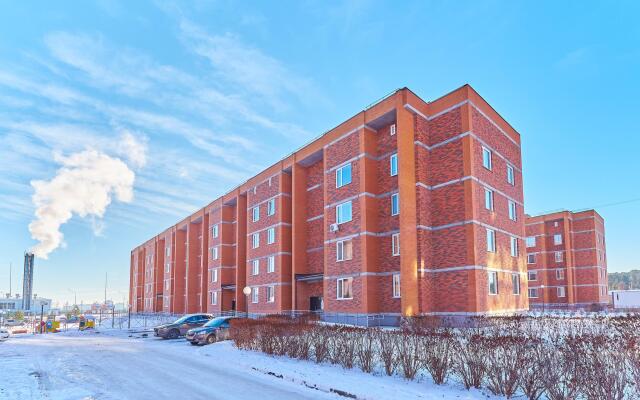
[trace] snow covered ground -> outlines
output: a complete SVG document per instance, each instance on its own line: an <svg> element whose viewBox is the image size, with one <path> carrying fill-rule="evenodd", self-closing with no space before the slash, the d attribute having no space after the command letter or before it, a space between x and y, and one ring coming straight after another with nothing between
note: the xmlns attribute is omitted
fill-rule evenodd
<svg viewBox="0 0 640 400"><path fill-rule="evenodd" d="M398 377L376 376L331 365L318 365L309 361L301 361L238 350L229 341L196 348L182 339L168 341L117 330L103 330L99 333L74 331L43 335L17 335L0 344L0 399L249 399L254 400L279 399L344 399L351 398L368 399L485 399L490 396L477 390L467 391L455 383L437 387L427 378L410 382Z"/></svg>

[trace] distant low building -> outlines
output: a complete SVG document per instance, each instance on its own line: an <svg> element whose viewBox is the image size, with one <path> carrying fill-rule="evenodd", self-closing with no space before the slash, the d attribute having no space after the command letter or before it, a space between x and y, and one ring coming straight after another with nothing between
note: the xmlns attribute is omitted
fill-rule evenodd
<svg viewBox="0 0 640 400"><path fill-rule="evenodd" d="M0 298L0 312L8 313L7 312L23 311L23 298L19 296L11 297ZM48 314L51 308L52 300L47 298L35 297L30 301L30 307L27 312L34 314L37 314L43 311ZM45 307L41 308L42 304Z"/></svg>
<svg viewBox="0 0 640 400"><path fill-rule="evenodd" d="M614 309L640 309L640 290L614 290L610 292L612 304Z"/></svg>

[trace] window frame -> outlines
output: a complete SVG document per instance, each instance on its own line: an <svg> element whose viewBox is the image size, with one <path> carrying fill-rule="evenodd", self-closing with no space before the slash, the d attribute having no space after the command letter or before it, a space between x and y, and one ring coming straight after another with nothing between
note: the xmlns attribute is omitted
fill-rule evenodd
<svg viewBox="0 0 640 400"><path fill-rule="evenodd" d="M518 295L518 297L521 293L521 289L520 274L518 273L513 273L512 276L512 291L513 295Z"/></svg>
<svg viewBox="0 0 640 400"><path fill-rule="evenodd" d="M486 229L486 251L492 253L496 253L497 248L496 239L496 235L495 230L487 228Z"/></svg>
<svg viewBox="0 0 640 400"><path fill-rule="evenodd" d="M276 198L272 198L267 201L267 216L271 216L275 215L275 208L276 210L275 203Z"/></svg>
<svg viewBox="0 0 640 400"><path fill-rule="evenodd" d="M267 244L274 244L275 242L276 235L275 232L275 227L271 227L267 229Z"/></svg>
<svg viewBox="0 0 640 400"><path fill-rule="evenodd" d="M508 200L508 207L509 219L513 221L517 221L517 206L516 202L512 200Z"/></svg>
<svg viewBox="0 0 640 400"><path fill-rule="evenodd" d="M484 146L482 146L482 164L484 168L490 171L492 171L493 164L492 161L492 151L488 148ZM488 155L487 159L484 155Z"/></svg>
<svg viewBox="0 0 640 400"><path fill-rule="evenodd" d="M499 289L498 272L496 271L488 271L488 291L489 295L493 296L497 296L499 293ZM495 292L492 288L492 276L493 277L493 281L495 288Z"/></svg>
<svg viewBox="0 0 640 400"><path fill-rule="evenodd" d="M336 242L336 262L342 262L352 260L353 256L353 247L351 239L344 239Z"/></svg>
<svg viewBox="0 0 640 400"><path fill-rule="evenodd" d="M528 281L532 281L533 282L537 281L538 273L538 271L536 270L529 270L528 273L527 278L528 276ZM533 275L534 279L531 278Z"/></svg>
<svg viewBox="0 0 640 400"><path fill-rule="evenodd" d="M252 299L252 304L257 304L259 301L259 287L253 287L251 293Z"/></svg>
<svg viewBox="0 0 640 400"><path fill-rule="evenodd" d="M517 237L511 236L510 237L510 252L511 256L515 258L519 257L519 246Z"/></svg>
<svg viewBox="0 0 640 400"><path fill-rule="evenodd" d="M554 234L553 239L554 246L558 246L563 244L563 239L562 234Z"/></svg>
<svg viewBox="0 0 640 400"><path fill-rule="evenodd" d="M556 263L562 263L564 260L564 256L562 252L560 251L555 251L554 254L554 259Z"/></svg>
<svg viewBox="0 0 640 400"><path fill-rule="evenodd" d="M392 275L392 297L397 299L402 297L401 296L400 285L401 283L400 278L401 280L401 276L399 273L395 273L393 274Z"/></svg>
<svg viewBox="0 0 640 400"><path fill-rule="evenodd" d="M350 184L352 183L352 164L348 163L336 169L336 188L340 188ZM346 181L345 176L345 171L347 171L348 169L348 182Z"/></svg>
<svg viewBox="0 0 640 400"><path fill-rule="evenodd" d="M259 248L260 244L260 237L259 232L256 232L252 234L252 249L256 249Z"/></svg>
<svg viewBox="0 0 640 400"><path fill-rule="evenodd" d="M336 205L336 224L340 225L341 224L347 223L352 221L353 217L353 211L352 200L350 200ZM349 206L349 217L348 221L347 219L341 221L342 217L344 217L344 207L348 204Z"/></svg>
<svg viewBox="0 0 640 400"><path fill-rule="evenodd" d="M484 189L485 193L485 209L492 212L494 211L494 191L485 187Z"/></svg>
<svg viewBox="0 0 640 400"><path fill-rule="evenodd" d="M212 234L212 238L218 238L219 234L219 224L214 224L211 229Z"/></svg>
<svg viewBox="0 0 640 400"><path fill-rule="evenodd" d="M353 277L346 277L344 278L338 278L336 281L336 300L353 300ZM344 283L349 282L350 289L349 291L350 297L345 297L345 288Z"/></svg>
<svg viewBox="0 0 640 400"><path fill-rule="evenodd" d="M256 259L252 260L252 271L251 269L252 276L256 276L259 275L260 269L260 261L259 259Z"/></svg>
<svg viewBox="0 0 640 400"><path fill-rule="evenodd" d="M536 236L527 236L525 240L526 247L529 248L536 247L536 241L537 243Z"/></svg>
<svg viewBox="0 0 640 400"><path fill-rule="evenodd" d="M395 193L391 195L391 216L395 216L399 215L399 206L400 208L399 199L399 193ZM395 206L395 211L394 208L394 204Z"/></svg>
<svg viewBox="0 0 640 400"><path fill-rule="evenodd" d="M556 280L560 280L564 281L565 279L565 274L563 269L557 269L556 272Z"/></svg>
<svg viewBox="0 0 640 400"><path fill-rule="evenodd" d="M275 303L275 285L270 285L266 287L266 302L269 303Z"/></svg>
<svg viewBox="0 0 640 400"><path fill-rule="evenodd" d="M260 219L260 209L259 205L252 207L252 222L258 222Z"/></svg>
<svg viewBox="0 0 640 400"><path fill-rule="evenodd" d="M267 273L274 273L275 271L275 257L274 255L270 255L267 259Z"/></svg>
<svg viewBox="0 0 640 400"><path fill-rule="evenodd" d="M507 164L506 168L507 172L507 183L513 186L515 186L515 169L512 165L508 164Z"/></svg>
<svg viewBox="0 0 640 400"><path fill-rule="evenodd" d="M400 256L401 249L400 248L400 234L398 231L397 233L393 233L391 236L391 242L392 256Z"/></svg>
<svg viewBox="0 0 640 400"><path fill-rule="evenodd" d="M397 176L398 174L398 157L396 152L389 157L390 167L390 176Z"/></svg>
<svg viewBox="0 0 640 400"><path fill-rule="evenodd" d="M538 288L528 288L528 297L531 298L539 298L539 293ZM535 293L535 295L532 295L532 293Z"/></svg>
<svg viewBox="0 0 640 400"><path fill-rule="evenodd" d="M536 262L536 254L527 254L527 264L535 264Z"/></svg>
<svg viewBox="0 0 640 400"><path fill-rule="evenodd" d="M556 294L558 298L566 298L566 288L563 286L558 286L560 287L556 287Z"/></svg>

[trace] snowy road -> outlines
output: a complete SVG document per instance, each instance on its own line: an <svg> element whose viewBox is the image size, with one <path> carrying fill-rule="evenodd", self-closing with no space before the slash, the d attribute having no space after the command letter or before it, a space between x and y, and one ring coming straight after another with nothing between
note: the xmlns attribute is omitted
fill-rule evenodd
<svg viewBox="0 0 640 400"><path fill-rule="evenodd" d="M39 335L17 335L0 344L0 399L22 400L33 399L72 400L81 399L176 399L249 399L253 400L324 399L346 399L345 395L352 395L364 400L381 399L458 399L473 400L493 398L477 390L465 391L456 383L440 386L434 385L428 377L406 382L403 378L366 374L356 369L346 370L341 367L261 354L235 349L229 341L203 347L193 347L183 340L166 341L152 337L144 338L137 334L130 337L123 331L105 331L101 333L75 331L57 334ZM331 390L342 392L341 397Z"/></svg>
<svg viewBox="0 0 640 400"><path fill-rule="evenodd" d="M135 340L98 334L71 335L56 335L16 337L0 345L0 398L15 399L166 399L245 399L336 399L335 395L331 395L258 373L253 374L231 368L210 358L199 355L198 350L182 340L169 342L156 339L141 339Z"/></svg>

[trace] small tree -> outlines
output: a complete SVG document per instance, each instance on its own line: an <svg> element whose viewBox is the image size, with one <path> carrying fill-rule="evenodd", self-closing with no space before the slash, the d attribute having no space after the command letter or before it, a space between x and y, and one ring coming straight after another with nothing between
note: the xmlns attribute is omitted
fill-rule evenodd
<svg viewBox="0 0 640 400"><path fill-rule="evenodd" d="M19 310L14 313L14 319L18 321L23 321L24 319L24 312L20 310Z"/></svg>

